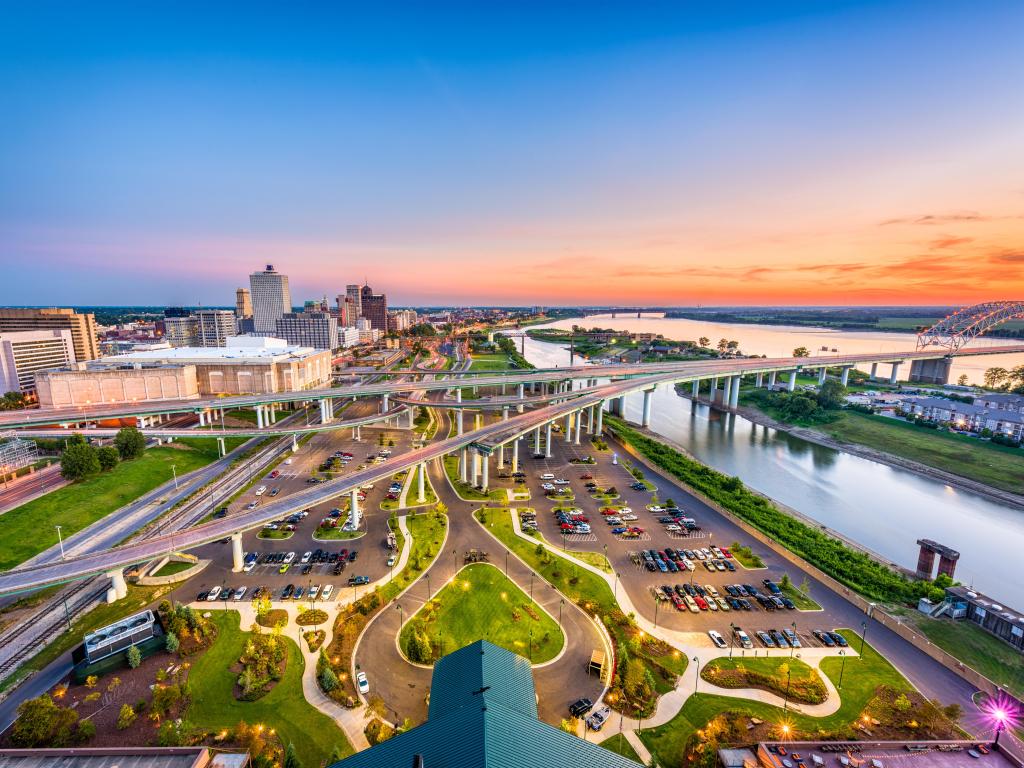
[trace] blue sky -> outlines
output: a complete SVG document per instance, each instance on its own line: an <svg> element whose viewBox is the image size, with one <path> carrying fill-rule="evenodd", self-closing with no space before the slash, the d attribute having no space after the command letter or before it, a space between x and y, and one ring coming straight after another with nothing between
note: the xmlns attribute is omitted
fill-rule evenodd
<svg viewBox="0 0 1024 768"><path fill-rule="evenodd" d="M591 303L622 300L657 303L964 301L1006 286L1006 268L1022 244L1024 77L1019 35L1024 19L1021 3L813 3L536 4L244 5L214 9L202 4L7 4L0 36L0 261L25 267L0 288L4 303L229 303L248 273L270 260L292 277L296 302L365 278L400 302ZM942 225L920 225L922 217L941 217Z"/></svg>

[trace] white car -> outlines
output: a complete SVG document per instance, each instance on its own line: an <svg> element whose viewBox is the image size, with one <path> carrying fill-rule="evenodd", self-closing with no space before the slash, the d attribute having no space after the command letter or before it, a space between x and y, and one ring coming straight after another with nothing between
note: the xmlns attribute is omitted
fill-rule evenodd
<svg viewBox="0 0 1024 768"><path fill-rule="evenodd" d="M247 506L247 510L252 510L258 507L260 502L257 499L256 501L250 502Z"/></svg>
<svg viewBox="0 0 1024 768"><path fill-rule="evenodd" d="M236 589L233 595L233 600L240 601L246 593L247 589L246 585ZM253 562L252 565L256 565Z"/></svg>
<svg viewBox="0 0 1024 768"><path fill-rule="evenodd" d="M713 586L709 584L704 586L706 592L714 598L719 598L720 594L717 589Z"/></svg>
<svg viewBox="0 0 1024 768"><path fill-rule="evenodd" d="M678 533L682 530L680 526L673 524L668 524L664 527L667 532Z"/></svg>
<svg viewBox="0 0 1024 768"><path fill-rule="evenodd" d="M549 483L543 483L541 486L542 490L547 491L553 491L555 490L555 486L553 484Z"/></svg>
<svg viewBox="0 0 1024 768"><path fill-rule="evenodd" d="M557 485L569 485L570 481L566 479L562 478L561 478L554 480L554 484Z"/></svg>
<svg viewBox="0 0 1024 768"><path fill-rule="evenodd" d="M683 558L682 562L686 567L690 571L695 571L696 567L694 562L688 558Z"/></svg>
<svg viewBox="0 0 1024 768"><path fill-rule="evenodd" d="M369 693L370 688L367 677L365 672L361 671L356 674L356 680L359 693L365 695Z"/></svg>
<svg viewBox="0 0 1024 768"><path fill-rule="evenodd" d="M214 586L210 591L207 596L207 601L213 601L217 599L221 592L221 586Z"/></svg>
<svg viewBox="0 0 1024 768"><path fill-rule="evenodd" d="M701 550L697 549L698 550L694 550L694 553L698 560L699 560L703 561L707 559L703 552Z"/></svg>
<svg viewBox="0 0 1024 768"><path fill-rule="evenodd" d="M621 515L633 514L632 513L632 509L629 507L621 507L619 511ZM635 517L632 519L636 519Z"/></svg>
<svg viewBox="0 0 1024 768"><path fill-rule="evenodd" d="M328 600L331 596L334 588L333 584L326 584L323 588L322 592L320 596L321 600Z"/></svg>
<svg viewBox="0 0 1024 768"><path fill-rule="evenodd" d="M320 590L320 585L314 583L309 589L307 596L310 600L315 600L319 596Z"/></svg>
<svg viewBox="0 0 1024 768"><path fill-rule="evenodd" d="M307 551L302 555L300 563L304 564L309 563L312 557L312 551Z"/></svg>
<svg viewBox="0 0 1024 768"><path fill-rule="evenodd" d="M658 505L649 505L647 508L649 512L656 513L661 513L665 511L665 509Z"/></svg>
<svg viewBox="0 0 1024 768"><path fill-rule="evenodd" d="M554 480L556 476L552 473L545 473L540 475L540 479L545 481Z"/></svg>
<svg viewBox="0 0 1024 768"><path fill-rule="evenodd" d="M256 561L251 561L246 563L243 568L243 572L249 573L254 569L257 563Z"/></svg>
<svg viewBox="0 0 1024 768"><path fill-rule="evenodd" d="M295 558L295 552L292 551L287 553L283 561L285 564L289 564L293 562Z"/></svg>
<svg viewBox="0 0 1024 768"><path fill-rule="evenodd" d="M396 555L392 554L387 558L386 565L389 568L393 567L396 563L397 559Z"/></svg>
<svg viewBox="0 0 1024 768"><path fill-rule="evenodd" d="M636 515L627 513L628 514L621 514L620 517L623 521L633 522L639 519Z"/></svg>
<svg viewBox="0 0 1024 768"><path fill-rule="evenodd" d="M260 485L255 491L255 495L259 496L263 495L266 491L267 489L265 485Z"/></svg>
<svg viewBox="0 0 1024 768"><path fill-rule="evenodd" d="M714 630L709 630L708 633L709 636L715 645L719 648L726 648L728 645L726 641L722 635L718 632Z"/></svg>
<svg viewBox="0 0 1024 768"><path fill-rule="evenodd" d="M361 486L360 487L361 490L371 490L375 487L373 483L369 483Z"/></svg>

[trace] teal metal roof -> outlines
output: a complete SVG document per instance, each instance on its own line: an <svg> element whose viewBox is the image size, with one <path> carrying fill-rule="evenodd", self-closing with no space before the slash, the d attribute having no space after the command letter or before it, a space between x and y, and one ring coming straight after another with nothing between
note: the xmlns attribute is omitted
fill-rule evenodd
<svg viewBox="0 0 1024 768"><path fill-rule="evenodd" d="M432 677L428 719L444 716L461 707L478 705L482 700L488 703L497 703L531 717L537 718L536 694L530 665L526 658L482 640L443 657L435 666Z"/></svg>
<svg viewBox="0 0 1024 768"><path fill-rule="evenodd" d="M531 669L526 659L481 640L440 660L434 670L427 723L335 764L339 768L411 768L416 754L422 758L424 768L638 768L638 763L571 735L538 720Z"/></svg>

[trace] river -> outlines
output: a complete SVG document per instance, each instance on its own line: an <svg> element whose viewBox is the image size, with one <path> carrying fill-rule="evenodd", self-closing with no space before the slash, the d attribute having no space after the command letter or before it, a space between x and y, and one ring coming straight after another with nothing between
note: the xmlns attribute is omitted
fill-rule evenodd
<svg viewBox="0 0 1024 768"><path fill-rule="evenodd" d="M888 558L913 569L917 562L917 538L930 538L961 551L956 576L962 582L1018 607L1024 604L1024 579L1014 563L1024 550L1024 511L916 474L817 445L739 417L692 404L669 387L660 387L654 397L651 429L679 443L705 463L725 473L741 477L749 486L844 534ZM573 324L658 333L669 339L711 338L713 346L721 338L738 340L743 353L785 356L801 345L813 351L825 346L844 354L915 348L913 334L846 332L809 328L712 323L647 315L640 318L600 316L556 322L537 327L570 328ZM558 345L526 339L525 358L538 367L568 366L569 350ZM954 364L952 378L966 372L971 381L980 381L985 367L1024 365L1024 355L976 358ZM641 395L626 397L626 418L639 423ZM1003 344L1012 342L980 339L971 344Z"/></svg>

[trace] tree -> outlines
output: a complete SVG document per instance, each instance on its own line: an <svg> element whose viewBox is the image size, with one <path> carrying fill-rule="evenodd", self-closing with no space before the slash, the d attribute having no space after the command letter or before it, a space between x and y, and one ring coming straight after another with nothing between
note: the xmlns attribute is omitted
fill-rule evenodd
<svg viewBox="0 0 1024 768"><path fill-rule="evenodd" d="M82 433L75 432L70 437L65 440L66 446L79 445L84 445L88 442Z"/></svg>
<svg viewBox="0 0 1024 768"><path fill-rule="evenodd" d="M95 737L96 733L96 724L91 720L81 720L78 725L76 737L76 741L79 743L83 743L88 741Z"/></svg>
<svg viewBox="0 0 1024 768"><path fill-rule="evenodd" d="M721 337L717 344L717 349L720 354L724 355L728 348L729 340Z"/></svg>
<svg viewBox="0 0 1024 768"><path fill-rule="evenodd" d="M107 445L100 448L96 451L100 467L102 471L107 471L113 469L118 463L120 458L119 453L116 447Z"/></svg>
<svg viewBox="0 0 1024 768"><path fill-rule="evenodd" d="M816 399L819 406L827 410L834 410L838 408L843 404L846 392L846 388L840 382L833 379L828 379L819 388Z"/></svg>
<svg viewBox="0 0 1024 768"><path fill-rule="evenodd" d="M710 343L710 339L705 336L701 336L698 340L698 345L703 348L707 348Z"/></svg>
<svg viewBox="0 0 1024 768"><path fill-rule="evenodd" d="M562 731L575 736L578 732L578 728L579 720L576 718L567 718L560 721L559 727Z"/></svg>
<svg viewBox="0 0 1024 768"><path fill-rule="evenodd" d="M289 742L285 751L283 764L283 768L301 768L301 764L297 756L293 742Z"/></svg>
<svg viewBox="0 0 1024 768"><path fill-rule="evenodd" d="M166 636L165 643L165 650L170 653L176 653L180 646L180 642L176 634L170 631Z"/></svg>
<svg viewBox="0 0 1024 768"><path fill-rule="evenodd" d="M968 386L968 378L967 374L961 374L956 381L959 386Z"/></svg>
<svg viewBox="0 0 1024 768"><path fill-rule="evenodd" d="M19 705L17 711L18 717L11 729L10 741L13 746L30 748L35 747L65 747L71 742L72 731L78 720L78 714L72 709L58 705L47 693L36 698L26 701Z"/></svg>
<svg viewBox="0 0 1024 768"><path fill-rule="evenodd" d="M17 410L27 407L26 399L24 394L18 391L11 391L4 394L0 401L0 410Z"/></svg>
<svg viewBox="0 0 1024 768"><path fill-rule="evenodd" d="M983 379L986 387L992 389L1002 389L1008 384L1009 372L1006 368L1000 367L993 367L986 369Z"/></svg>
<svg viewBox="0 0 1024 768"><path fill-rule="evenodd" d="M141 663L142 659L141 652L137 645L132 645L128 650L126 655L129 668L136 669Z"/></svg>
<svg viewBox="0 0 1024 768"><path fill-rule="evenodd" d="M70 481L78 481L99 473L101 468L96 450L88 444L74 444L69 446L61 453L61 476Z"/></svg>
<svg viewBox="0 0 1024 768"><path fill-rule="evenodd" d="M135 721L137 717L135 710L131 705L126 703L121 706L116 724L117 730L124 730L130 727Z"/></svg>
<svg viewBox="0 0 1024 768"><path fill-rule="evenodd" d="M339 682L337 676L329 664L324 664L318 675L318 679L320 686L323 691L328 693L336 688Z"/></svg>
<svg viewBox="0 0 1024 768"><path fill-rule="evenodd" d="M139 430L133 427L123 427L117 434L114 441L122 460L130 460L142 455L145 449L145 438Z"/></svg>
<svg viewBox="0 0 1024 768"><path fill-rule="evenodd" d="M810 353L807 347L801 346L794 349L792 353L792 357L809 357Z"/></svg>

